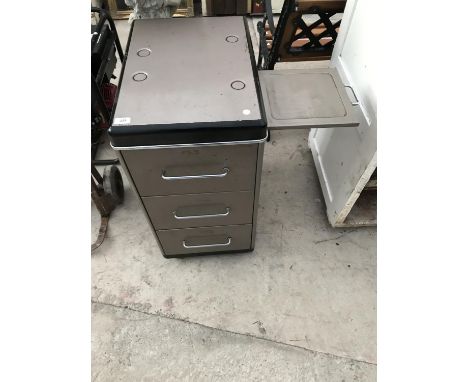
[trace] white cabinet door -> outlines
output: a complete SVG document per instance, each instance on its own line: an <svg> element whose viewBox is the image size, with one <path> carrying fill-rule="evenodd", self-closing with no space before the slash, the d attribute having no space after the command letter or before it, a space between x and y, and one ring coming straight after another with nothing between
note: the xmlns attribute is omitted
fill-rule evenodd
<svg viewBox="0 0 468 382"><path fill-rule="evenodd" d="M376 137L377 133L376 104L376 52L377 48L374 38L377 29L374 24L378 18L375 9L375 0L348 0L340 30L331 61L331 66L337 69L344 84L349 85L353 88L359 102L355 107L360 117L360 125L356 127L343 128L315 129L311 130L309 141L327 207L327 215L332 226L345 226L350 224L346 220L351 210L377 165L377 146ZM371 222L363 220L361 224L368 224ZM353 99L352 91L349 98Z"/></svg>

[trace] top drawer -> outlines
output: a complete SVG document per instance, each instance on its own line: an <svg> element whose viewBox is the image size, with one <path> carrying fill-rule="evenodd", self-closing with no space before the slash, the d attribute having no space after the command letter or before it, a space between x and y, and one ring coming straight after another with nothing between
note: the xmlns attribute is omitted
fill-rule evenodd
<svg viewBox="0 0 468 382"><path fill-rule="evenodd" d="M254 190L258 144L241 144L239 145L227 145L195 147L134 150L129 150L121 152L137 189L141 196L166 195L229 191Z"/></svg>

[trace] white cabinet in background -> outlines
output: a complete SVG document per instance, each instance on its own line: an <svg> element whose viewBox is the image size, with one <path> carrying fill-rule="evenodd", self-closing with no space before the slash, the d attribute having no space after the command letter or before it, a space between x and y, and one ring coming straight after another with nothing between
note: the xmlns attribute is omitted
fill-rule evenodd
<svg viewBox="0 0 468 382"><path fill-rule="evenodd" d="M376 181L372 180L373 188L369 189L369 180L377 169L377 134L376 69L377 48L375 38L377 16L374 0L348 0L330 65L336 68L344 84L351 86L358 101L355 107L360 119L359 127L319 129L312 129L309 136L309 142L326 204L328 218L332 226L337 227L367 225L376 225L377 219L376 199L377 201ZM350 90L350 99L355 97Z"/></svg>

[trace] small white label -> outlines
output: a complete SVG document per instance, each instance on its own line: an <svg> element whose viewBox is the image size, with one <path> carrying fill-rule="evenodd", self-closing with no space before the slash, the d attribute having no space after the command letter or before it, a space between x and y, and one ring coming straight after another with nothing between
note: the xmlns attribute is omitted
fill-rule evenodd
<svg viewBox="0 0 468 382"><path fill-rule="evenodd" d="M250 115L251 111L249 109L245 109L241 112L245 115Z"/></svg>
<svg viewBox="0 0 468 382"><path fill-rule="evenodd" d="M124 117L120 118L114 118L113 123L115 125L126 125L131 123L131 118L129 117Z"/></svg>

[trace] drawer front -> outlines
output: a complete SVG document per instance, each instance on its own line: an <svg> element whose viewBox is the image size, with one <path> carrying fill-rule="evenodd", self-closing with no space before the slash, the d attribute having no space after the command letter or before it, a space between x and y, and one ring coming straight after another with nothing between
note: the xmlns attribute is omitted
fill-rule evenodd
<svg viewBox="0 0 468 382"><path fill-rule="evenodd" d="M258 144L242 144L240 145L227 145L181 148L134 150L122 151L122 155L135 184L141 196L148 196L182 194L230 191L254 190L257 154Z"/></svg>
<svg viewBox="0 0 468 382"><path fill-rule="evenodd" d="M254 196L253 191L209 193L198 194L144 197L142 199L155 230L164 229L198 227L227 225L248 224L252 224L252 219Z"/></svg>
<svg viewBox="0 0 468 382"><path fill-rule="evenodd" d="M251 242L252 224L246 225L238 225L182 229L166 230L157 231L158 237L166 255L169 256L190 254L229 251L246 250L250 249Z"/></svg>

